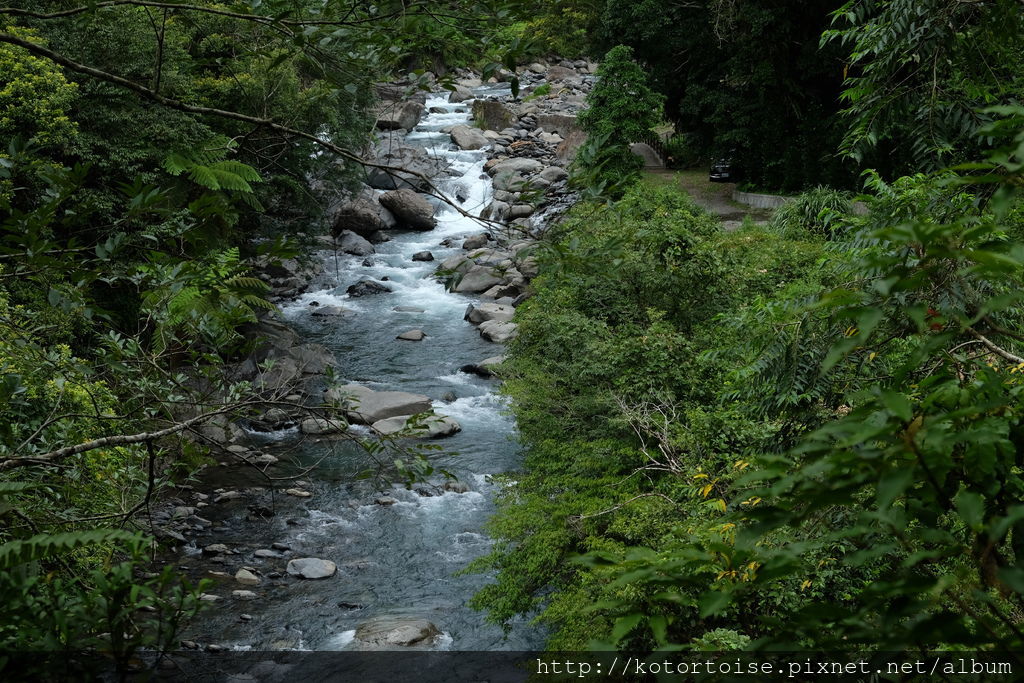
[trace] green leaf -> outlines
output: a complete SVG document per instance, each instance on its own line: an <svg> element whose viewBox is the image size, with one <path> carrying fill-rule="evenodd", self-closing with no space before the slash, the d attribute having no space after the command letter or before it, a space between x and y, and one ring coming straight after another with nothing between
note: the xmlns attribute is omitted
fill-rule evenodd
<svg viewBox="0 0 1024 683"><path fill-rule="evenodd" d="M980 494L961 489L953 501L960 517L969 528L976 532L980 532L983 528L984 514L984 499Z"/></svg>

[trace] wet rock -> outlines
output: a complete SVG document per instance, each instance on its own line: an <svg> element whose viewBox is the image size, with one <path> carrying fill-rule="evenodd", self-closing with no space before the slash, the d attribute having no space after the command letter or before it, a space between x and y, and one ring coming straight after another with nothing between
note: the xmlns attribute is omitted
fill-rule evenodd
<svg viewBox="0 0 1024 683"><path fill-rule="evenodd" d="M280 461L277 457L269 454L261 454L252 460L255 464L264 465L271 465L276 464Z"/></svg>
<svg viewBox="0 0 1024 683"><path fill-rule="evenodd" d="M415 253L412 257L412 261L419 262L430 262L434 261L434 255L429 251L422 251Z"/></svg>
<svg viewBox="0 0 1024 683"><path fill-rule="evenodd" d="M420 313L424 313L425 309L417 307L409 306L397 306L392 309L397 312Z"/></svg>
<svg viewBox="0 0 1024 683"><path fill-rule="evenodd" d="M387 286L373 280L365 279L354 284L347 288L347 294L351 297L359 297L391 292L393 291Z"/></svg>
<svg viewBox="0 0 1024 683"><path fill-rule="evenodd" d="M258 576L249 570L243 568L237 571L234 576L236 582L243 585L253 586L261 584Z"/></svg>
<svg viewBox="0 0 1024 683"><path fill-rule="evenodd" d="M311 315L314 317L333 317L342 316L353 312L351 310L338 306L318 306Z"/></svg>
<svg viewBox="0 0 1024 683"><path fill-rule="evenodd" d="M493 268L489 266L477 265L473 265L456 283L452 289L453 292L464 293L482 293L495 285L503 282L503 278L495 273Z"/></svg>
<svg viewBox="0 0 1024 683"><path fill-rule="evenodd" d="M459 481L446 481L442 486L443 490L459 494L463 494L469 492L470 490L469 486L463 482Z"/></svg>
<svg viewBox="0 0 1024 683"><path fill-rule="evenodd" d="M287 551L291 549L289 545L284 543L276 542L271 545L272 549L279 551Z"/></svg>
<svg viewBox="0 0 1024 683"><path fill-rule="evenodd" d="M410 189L400 189L383 194L380 198L381 205L390 210L398 220L400 227L415 230L430 230L436 226L436 220L434 216L434 207L423 197Z"/></svg>
<svg viewBox="0 0 1024 683"><path fill-rule="evenodd" d="M410 341L422 341L427 335L422 330L417 329L413 330L410 330L397 335L396 339Z"/></svg>
<svg viewBox="0 0 1024 683"><path fill-rule="evenodd" d="M244 497L244 494L238 491L228 491L217 495L213 500L214 503L219 503L226 502L239 499Z"/></svg>
<svg viewBox="0 0 1024 683"><path fill-rule="evenodd" d="M458 399L455 393L451 391L447 391L442 395L441 400L447 403L451 403Z"/></svg>
<svg viewBox="0 0 1024 683"><path fill-rule="evenodd" d="M373 245L363 237L350 230L342 230L337 240L338 249L347 254L358 256L368 256L375 253Z"/></svg>
<svg viewBox="0 0 1024 683"><path fill-rule="evenodd" d="M375 432L383 436L398 436L423 439L443 438L461 431L461 424L449 417L434 415L425 416L395 417L375 422L371 426Z"/></svg>
<svg viewBox="0 0 1024 683"><path fill-rule="evenodd" d="M314 495L310 492L302 489L294 488L289 489L285 490L285 494L295 497L302 498L309 498Z"/></svg>
<svg viewBox="0 0 1024 683"><path fill-rule="evenodd" d="M443 175L448 168L448 162L442 159L432 157L422 148L386 140L380 143L374 148L370 160L387 167L389 169L371 168L367 169L367 183L374 188L388 190L405 188L421 191L428 191L430 186L420 175L433 178Z"/></svg>
<svg viewBox="0 0 1024 683"><path fill-rule="evenodd" d="M239 620L243 622L249 622L253 620L253 616L248 614L244 614L244 613L239 616Z"/></svg>
<svg viewBox="0 0 1024 683"><path fill-rule="evenodd" d="M288 561L286 570L289 575L305 579L322 579L332 577L336 572L337 568L334 562L317 558L299 558Z"/></svg>
<svg viewBox="0 0 1024 683"><path fill-rule="evenodd" d="M344 203L334 212L332 224L332 231L334 235L342 235L347 231L362 237L369 237L379 231L383 231L394 227L396 223L395 217L380 204L375 193L369 190L365 190L354 198ZM341 248L340 242L336 242L331 247Z"/></svg>
<svg viewBox="0 0 1024 683"><path fill-rule="evenodd" d="M361 265L364 267L373 267L374 265L374 259L370 258L367 258L362 261Z"/></svg>
<svg viewBox="0 0 1024 683"><path fill-rule="evenodd" d="M361 424L369 424L392 417L411 415L431 411L431 400L427 396L395 391L377 392L358 384L351 384L327 391L326 400L339 402L347 408L346 415L351 421Z"/></svg>
<svg viewBox="0 0 1024 683"><path fill-rule="evenodd" d="M334 434L347 431L348 425L344 420L333 418L310 417L302 421L300 425L300 431L305 434L316 435Z"/></svg>
<svg viewBox="0 0 1024 683"><path fill-rule="evenodd" d="M354 637L361 645L370 649L384 649L396 646L403 647L430 646L441 635L441 631L432 623L424 619L393 617L384 616L373 619L358 626Z"/></svg>
<svg viewBox="0 0 1024 683"><path fill-rule="evenodd" d="M364 605L359 604L345 601L342 601L336 604L338 607L343 609L352 610L364 609Z"/></svg>
<svg viewBox="0 0 1024 683"><path fill-rule="evenodd" d="M485 163L485 171L493 177L506 173L534 174L540 171L544 168L544 164L536 159L521 157L517 157L491 162Z"/></svg>
<svg viewBox="0 0 1024 683"><path fill-rule="evenodd" d="M202 593L198 599L205 602L213 602L217 601L221 599L221 597L217 595L205 593Z"/></svg>
<svg viewBox="0 0 1024 683"><path fill-rule="evenodd" d="M281 557L280 553L274 550L266 549L259 549L254 552L254 556L258 558L265 559L277 558Z"/></svg>
<svg viewBox="0 0 1024 683"><path fill-rule="evenodd" d="M477 150L485 148L490 145L490 140L485 136L481 130L462 125L452 127L450 134L453 142L462 150Z"/></svg>
<svg viewBox="0 0 1024 683"><path fill-rule="evenodd" d="M248 601L257 599L258 595L254 592L249 590L232 590L232 595L235 599Z"/></svg>
<svg viewBox="0 0 1024 683"><path fill-rule="evenodd" d="M381 496L374 500L376 505L385 506L390 506L395 505L398 501L394 498L390 496Z"/></svg>

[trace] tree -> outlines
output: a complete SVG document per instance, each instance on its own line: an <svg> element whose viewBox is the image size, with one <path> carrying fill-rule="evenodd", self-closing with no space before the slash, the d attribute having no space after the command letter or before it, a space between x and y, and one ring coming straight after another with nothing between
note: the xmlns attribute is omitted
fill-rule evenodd
<svg viewBox="0 0 1024 683"><path fill-rule="evenodd" d="M621 195L623 188L635 180L643 162L630 151L630 144L642 140L662 119L664 98L649 87L645 72L634 60L631 47L619 45L607 53L597 72L597 81L587 98L588 108L579 115L579 124L588 134L588 141L577 159L577 183L608 187L611 195Z"/></svg>

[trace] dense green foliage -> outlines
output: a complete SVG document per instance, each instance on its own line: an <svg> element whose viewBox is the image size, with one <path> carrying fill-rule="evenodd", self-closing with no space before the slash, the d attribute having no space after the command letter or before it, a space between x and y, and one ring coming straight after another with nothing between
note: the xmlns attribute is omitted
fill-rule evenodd
<svg viewBox="0 0 1024 683"><path fill-rule="evenodd" d="M619 45L607 53L598 70L597 81L587 99L588 108L579 115L579 124L589 137L577 158L575 184L586 187L596 187L609 196L620 196L625 187L636 181L643 165L642 160L631 152L630 145L644 139L661 120L663 97L651 90L641 67L633 60L631 48Z"/></svg>
<svg viewBox="0 0 1024 683"><path fill-rule="evenodd" d="M195 595L171 569L144 579L153 541L137 534L150 503L201 464L208 444L192 432L209 420L242 415L262 396L246 383L228 383L220 368L246 353L240 330L268 310L267 285L253 274L253 264L296 255L294 242L321 231L325 210L361 177L360 152L373 141L375 82L424 67L444 71L449 63L475 64L506 47L496 26L510 9L500 2L404 2L360 3L290 0L232 3L54 2L9 2L0 12L0 548L1 649L100 650L123 662L139 647L173 648L178 624L196 609Z"/></svg>
<svg viewBox="0 0 1024 683"><path fill-rule="evenodd" d="M1020 98L1024 92L1021 63L1024 14L1016 0L965 2L957 0L821 0L764 3L751 0L703 0L685 3L660 1L575 1L544 4L532 24L554 52L573 34L563 27L567 18L587 29L588 44L581 51L599 55L618 44L631 46L659 92L666 96L666 116L687 139L688 148L701 158L733 156L746 173L745 182L765 189L795 191L821 184L854 189L859 171L874 167L887 179L918 171L929 171L974 158L979 150L973 131L988 118L979 112L981 107Z"/></svg>
<svg viewBox="0 0 1024 683"><path fill-rule="evenodd" d="M1019 650L1021 479L1020 378L1024 329L1019 311L1024 260L1017 189L1024 152L1024 111L1004 107L999 124L986 132L1006 142L980 167L987 175L916 175L890 184L869 175L863 214L843 213L848 201L823 188L797 199L772 232L750 226L728 234L676 192L636 187L611 208L579 208L560 229L532 300L519 311L520 334L503 369L528 452L527 469L508 490L492 529L504 542L480 565L499 569L499 580L475 599L498 622L532 611L553 628L551 648L614 647L893 649L980 648ZM999 188L987 204L990 182Z"/></svg>

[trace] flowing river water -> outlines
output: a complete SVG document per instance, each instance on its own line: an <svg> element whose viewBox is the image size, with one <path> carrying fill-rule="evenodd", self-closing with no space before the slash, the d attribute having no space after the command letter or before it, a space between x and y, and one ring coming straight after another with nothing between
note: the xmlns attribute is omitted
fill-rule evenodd
<svg viewBox="0 0 1024 683"><path fill-rule="evenodd" d="M523 619L506 634L466 603L491 577L486 574L458 574L470 561L488 552L492 543L482 528L494 511L494 495L500 485L490 476L514 470L521 464L514 421L496 391L495 382L460 372L460 366L503 353L501 347L484 340L462 316L475 297L450 293L432 276L438 263L460 249L439 246L444 239L480 232L482 226L437 201L437 227L429 232L397 232L364 264L364 258L329 253L321 291L313 291L283 307L284 318L307 341L325 345L337 355L339 379L376 389L406 391L431 396L437 413L457 419L463 431L436 443L445 450L428 456L435 467L449 471L469 487L468 492L407 490L397 483L388 489L354 476L372 463L364 451L352 443L304 440L294 431L260 435L259 449L309 465L323 459L302 485L315 495L302 500L276 492L276 514L266 519L246 518L245 505L212 505L203 510L218 526L199 543L224 543L239 549L221 569L230 574L249 565L265 576L253 601L234 600L228 586L219 586L222 599L198 618L185 637L236 649L271 650L343 650L359 647L353 636L359 624L378 617L427 619L443 633L428 647L441 650L533 650L543 645L543 633ZM427 107L433 109L405 139L449 160L457 176L436 179L439 189L468 212L477 214L491 202L491 181L483 172L486 152L458 150L442 128L471 121L467 104L450 104L444 94L428 98ZM327 580L303 581L283 575L287 558L312 556L336 561L339 573ZM351 299L345 289L363 277L386 280L393 292ZM281 557L256 557L253 552L277 542L292 548ZM197 575L206 560L196 547L181 561ZM395 340L398 332L421 328L428 336L421 342ZM342 306L352 313L333 317L313 316L319 306ZM434 253L435 262L414 262L411 255L424 249ZM390 506L374 502L382 494L398 501ZM244 468L230 468L234 488ZM486 86L475 91L478 96L502 92ZM241 486L267 486L256 477ZM440 400L451 391L455 401Z"/></svg>

